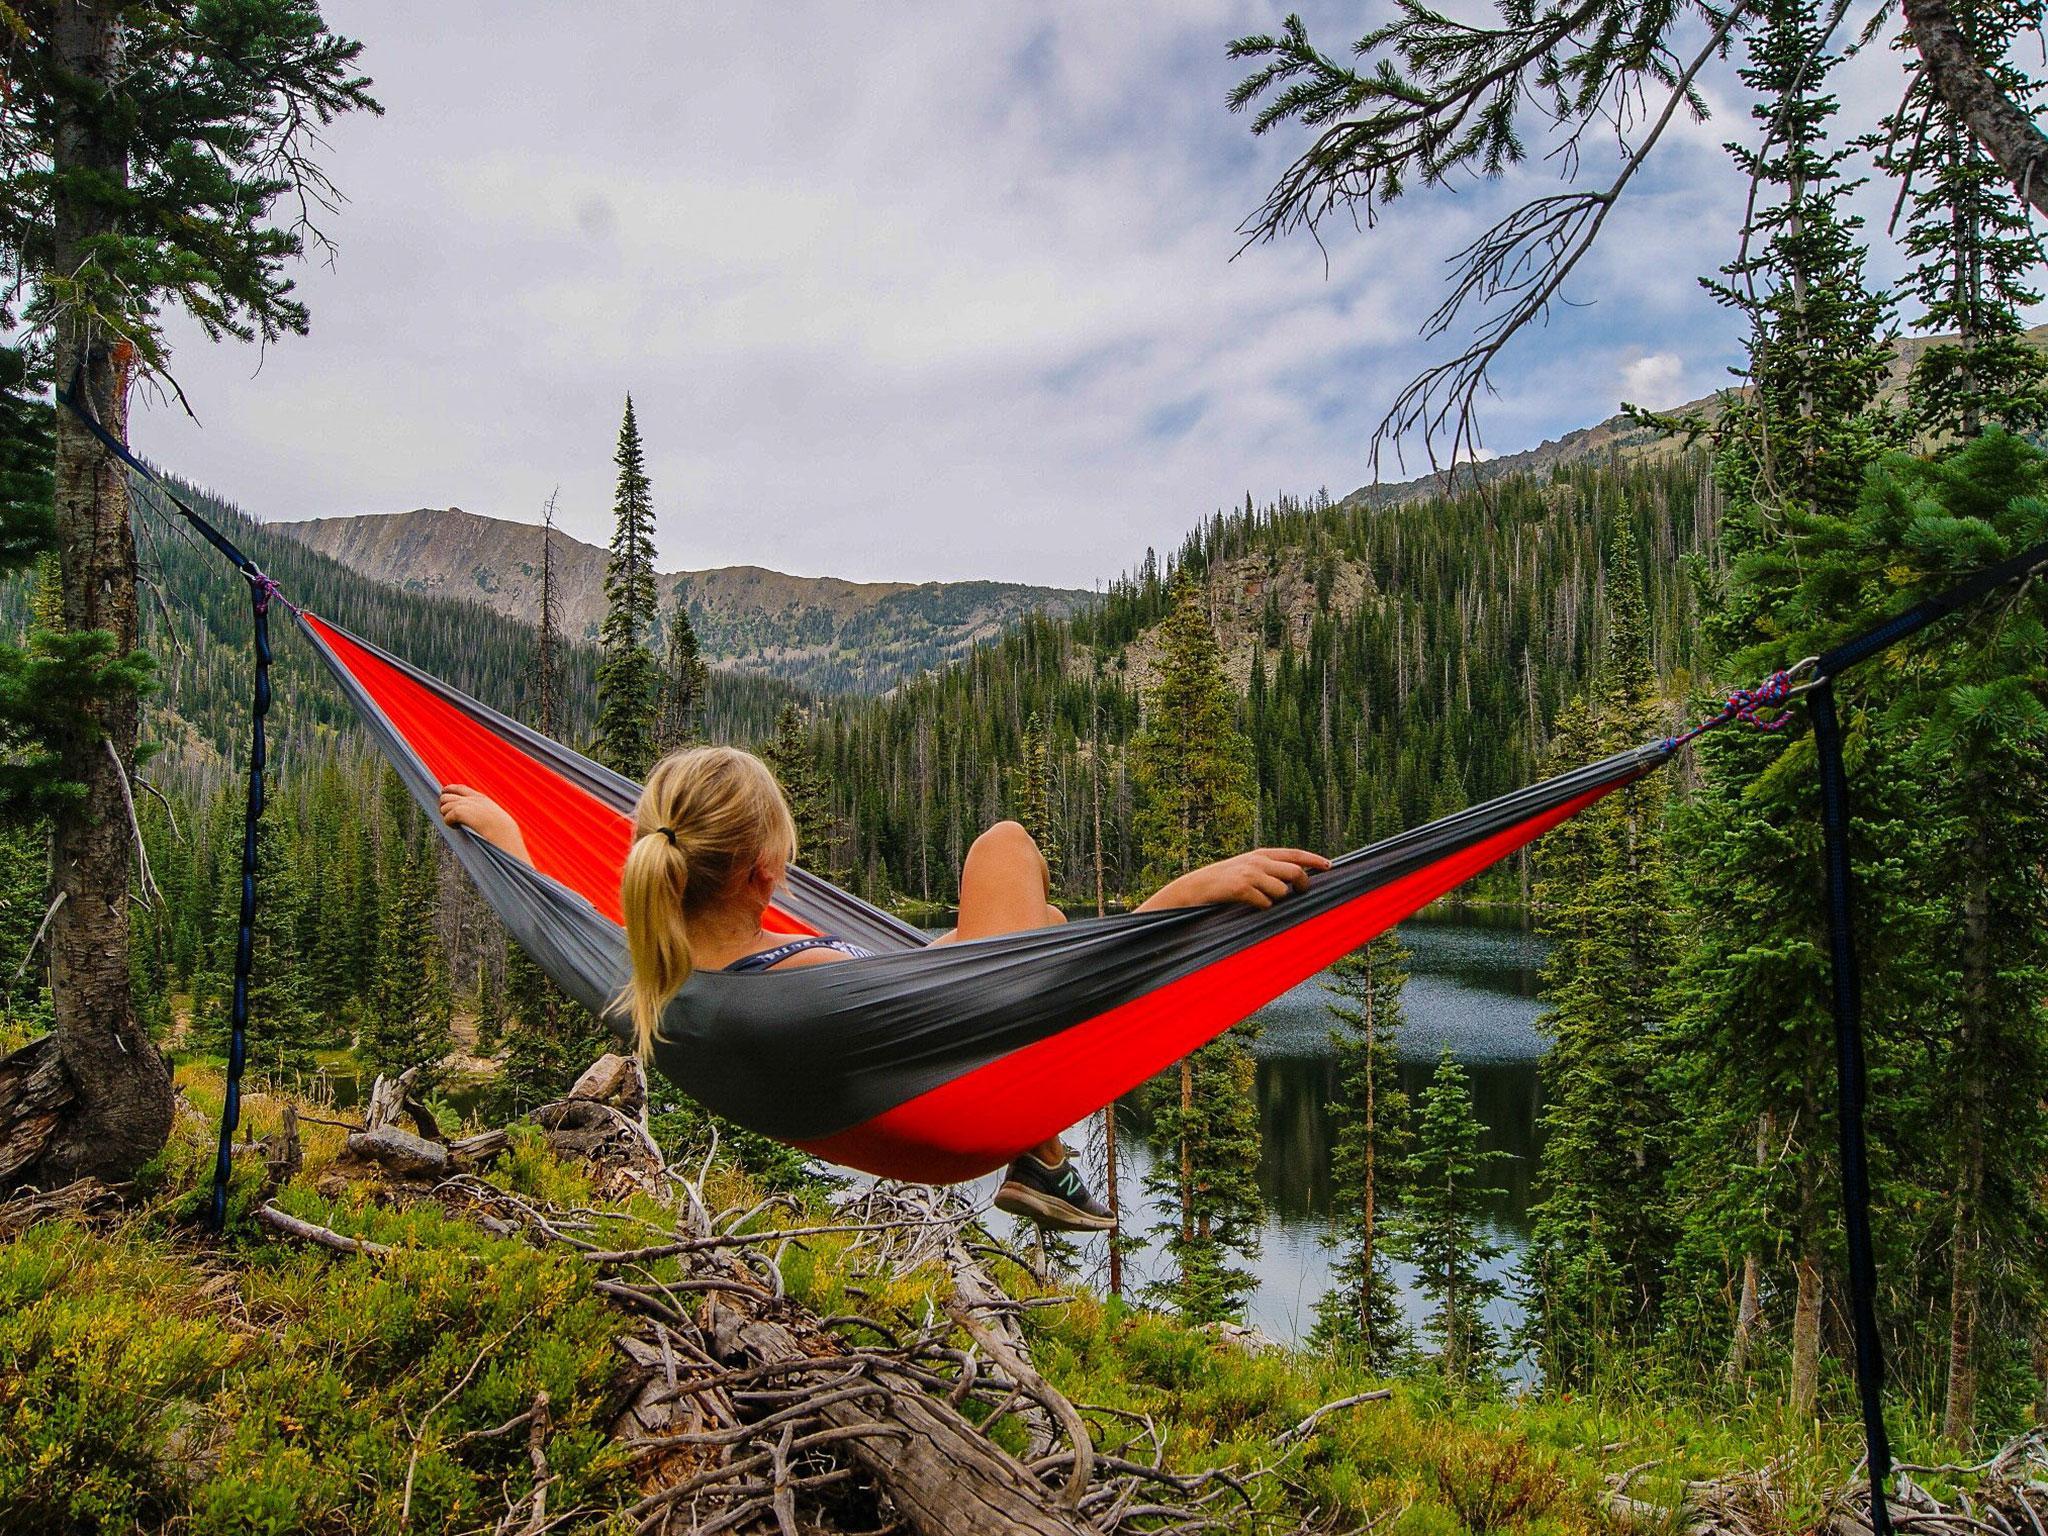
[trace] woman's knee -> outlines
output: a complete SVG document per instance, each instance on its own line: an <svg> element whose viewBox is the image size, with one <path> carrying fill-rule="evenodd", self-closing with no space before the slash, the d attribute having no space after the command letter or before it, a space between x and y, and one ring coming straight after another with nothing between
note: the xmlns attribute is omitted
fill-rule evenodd
<svg viewBox="0 0 2048 1536"><path fill-rule="evenodd" d="M1039 850L1029 831L1018 821L1006 820L995 823L979 835L970 847L969 856L979 853L986 855L1039 858Z"/></svg>

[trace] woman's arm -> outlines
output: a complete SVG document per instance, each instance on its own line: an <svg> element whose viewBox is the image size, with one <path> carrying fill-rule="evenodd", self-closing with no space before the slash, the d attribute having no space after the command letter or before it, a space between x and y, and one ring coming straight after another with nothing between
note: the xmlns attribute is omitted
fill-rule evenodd
<svg viewBox="0 0 2048 1536"><path fill-rule="evenodd" d="M508 854L530 865L533 861L517 822L496 802L465 785L449 784L442 789L439 800L439 812L448 825L466 828Z"/></svg>
<svg viewBox="0 0 2048 1536"><path fill-rule="evenodd" d="M1321 855L1298 849L1264 847L1196 869L1167 884L1137 908L1140 912L1235 902L1263 909L1290 892L1306 890L1311 873L1331 868L1331 861Z"/></svg>

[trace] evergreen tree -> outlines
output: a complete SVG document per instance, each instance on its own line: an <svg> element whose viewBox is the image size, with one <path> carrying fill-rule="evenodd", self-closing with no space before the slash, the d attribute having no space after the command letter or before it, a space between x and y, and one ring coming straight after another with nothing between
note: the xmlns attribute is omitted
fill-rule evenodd
<svg viewBox="0 0 2048 1536"><path fill-rule="evenodd" d="M563 1096L582 1070L612 1045L602 1024L560 990L522 948L508 940L504 952L504 1064L501 1078L502 1112L513 1117ZM546 737L555 735L562 700L558 592L553 546L555 498L551 495L544 515L534 679L533 728Z"/></svg>
<svg viewBox="0 0 2048 1536"><path fill-rule="evenodd" d="M1241 1025L1181 1062L1176 1093L1162 1082L1153 1093L1158 1134L1175 1155L1155 1165L1147 1186L1166 1200L1169 1214L1159 1229L1174 1270L1153 1289L1196 1321L1235 1316L1249 1292L1252 1278L1231 1260L1258 1252L1263 1206L1256 1180L1259 1138L1249 1026ZM1214 635L1195 584L1183 576L1160 634L1156 680L1145 701L1146 724L1130 748L1138 796L1138 840L1151 878L1162 883L1193 867L1242 850L1251 840L1254 799L1248 748Z"/></svg>
<svg viewBox="0 0 2048 1536"><path fill-rule="evenodd" d="M825 783L818 769L806 733L803 713L794 702L785 704L777 719L775 736L763 756L780 783L797 830L797 863L827 879L834 878L834 822Z"/></svg>
<svg viewBox="0 0 2048 1536"><path fill-rule="evenodd" d="M1533 1333L1547 1381L1582 1387L1603 1354L1645 1344L1660 1321L1661 1279L1672 1248L1665 1193L1670 1115L1657 1075L1663 996L1678 954L1663 826L1667 778L1659 775L1625 787L1538 846L1537 918L1552 946L1542 976L1543 1026L1554 1043L1542 1062L1544 1143L1526 1262L1534 1301ZM1552 750L1560 770L1652 738L1660 725L1641 586L1632 539L1618 535L1608 561L1607 640L1595 713L1577 707L1559 720Z"/></svg>
<svg viewBox="0 0 2048 1536"><path fill-rule="evenodd" d="M1150 1300L1173 1308L1185 1321L1208 1322L1239 1318L1256 1282L1240 1262L1259 1253L1264 1205L1257 1178L1260 1149L1255 1062L1249 1043L1256 1033L1254 1026L1241 1025L1182 1061L1177 1078L1156 1079L1151 1093L1155 1134L1172 1159L1160 1158L1146 1178L1146 1187L1161 1199L1163 1218L1155 1231L1172 1268L1146 1289Z"/></svg>
<svg viewBox="0 0 2048 1536"><path fill-rule="evenodd" d="M182 309L207 335L272 340L307 329L308 316L283 268L320 234L313 221L335 192L315 159L322 129L343 113L378 109L355 65L361 45L330 32L310 0L173 0L142 7L116 0L82 0L61 6L9 7L5 31L6 151L0 163L0 336L25 320L38 352L38 378L67 389L117 441L125 441L132 379L165 370L164 312ZM134 1027L130 924L131 836L124 824L124 780L134 771L144 671L136 659L142 621L125 474L79 420L58 420L51 457L63 628L46 649L55 662L5 668L0 704L57 770L41 777L72 788L50 807L52 887L64 897L49 926L54 1019L51 1044L74 1084L84 1083L54 1126L38 1115L0 1132L36 1138L13 1149L22 1178L60 1183L86 1174L123 1180L163 1147L175 1110L168 1070L154 1044ZM22 689L65 706L33 721L15 710ZM281 198L292 212L284 223L270 217Z"/></svg>
<svg viewBox="0 0 2048 1536"><path fill-rule="evenodd" d="M1789 1257L1792 1273L1790 1407L1811 1414L1819 1390L1822 1307L1831 1246L1831 1042L1815 844L1802 834L1818 825L1809 746L1798 718L1789 729L1760 739L1740 730L1702 740L1695 753L1703 784L1690 809L1685 884L1693 896L1671 1061L1685 1143L1676 1177L1690 1230L1680 1244L1707 1265L1690 1283L1696 1299L1746 1251ZM1865 472L1900 429L1876 402L1888 365L1885 303L1865 286L1857 221L1843 214L1845 150L1830 147L1827 132L1838 105L1826 87L1835 59L1825 50L1827 26L1810 0L1776 0L1749 38L1744 80L1755 92L1764 145L1730 151L1759 186L1749 254L1715 292L1750 320L1748 394L1728 401L1717 431L1716 476L1726 493L1721 548L1732 571L1706 622L1730 672L1746 677L1790 661L1781 610L1798 586L1803 524L1853 509ZM1765 1128L1779 1141L1771 1170L1741 1177ZM1883 836L1867 796L1862 829Z"/></svg>
<svg viewBox="0 0 2048 1536"><path fill-rule="evenodd" d="M505 1060L502 1078L502 1112L514 1116L564 1096L576 1077L599 1056L615 1047L601 1021L563 994L519 946L507 943L505 959Z"/></svg>
<svg viewBox="0 0 2048 1536"><path fill-rule="evenodd" d="M1923 312L1911 322L1917 330L1948 338L1926 347L1914 361L1906 386L1915 431L1939 438L1970 438L1990 424L2024 432L2048 426L2048 358L2025 338L2022 314L2042 299L2033 277L2041 257L2028 214L2012 195L2012 184L1973 136L1961 115L1937 94L1925 75L1914 75L1900 107L1880 125L1877 164L1901 180L1906 222L1901 244L1912 265L1905 282ZM1957 24L2003 95L2036 111L2041 86L2014 62L2013 43L2032 24L2023 9L2004 0L1974 0L1956 7Z"/></svg>
<svg viewBox="0 0 2048 1536"><path fill-rule="evenodd" d="M532 684L534 701L531 724L542 736L555 737L561 682L561 661L560 605L553 542L557 493L551 492L543 516Z"/></svg>
<svg viewBox="0 0 2048 1536"><path fill-rule="evenodd" d="M1416 1286L1431 1307L1423 1328L1435 1345L1437 1363L1447 1379L1463 1384L1487 1380L1496 1368L1500 1347L1498 1331L1485 1312L1505 1294L1501 1281L1486 1272L1503 1254L1481 1231L1488 1203L1504 1193L1486 1182L1501 1154L1480 1150L1480 1130L1464 1071L1446 1048L1420 1097L1413 1122L1413 1146L1403 1166L1404 1200L1387 1233L1394 1252L1416 1267Z"/></svg>
<svg viewBox="0 0 2048 1536"><path fill-rule="evenodd" d="M1896 1151L1921 1151L1940 1172L1927 1179L1945 1209L1927 1243L1946 1252L1943 1433L1967 1444L1979 1424L1979 1383L1989 1363L1993 1380L2026 1372L2030 1327L1984 1328L1986 1317L2017 1325L2027 1310L2017 1297L2048 1279L2038 1150L2048 1126L2048 935L2048 826L2040 814L2048 777L2048 610L2031 592L2016 602L1968 614L1916 640L1869 689L1872 733L1911 729L1903 763L1915 818L1909 866L1934 900L1917 953L1952 958L1904 1012L1915 1036L1935 1043L1923 1073L1939 1084L1913 1139L1894 1129ZM1944 463L1892 457L1848 518L1817 521L1802 540L1803 582L1788 617L1809 627L1802 643L1825 645L1868 623L1871 613L1917 601L2048 539L2048 471L2039 452L2001 431L1989 429ZM1879 959L1876 1004L1883 1021L1889 970ZM1860 764L1854 793L1867 800L1872 768ZM1901 908L1878 919L1897 924Z"/></svg>
<svg viewBox="0 0 2048 1536"><path fill-rule="evenodd" d="M1199 587L1185 575L1177 579L1168 613L1158 635L1157 677L1145 701L1145 727L1131 744L1131 763L1138 799L1135 833L1145 856L1145 880L1159 885L1198 865L1242 850L1252 840L1254 800L1249 771L1249 748Z"/></svg>
<svg viewBox="0 0 2048 1536"><path fill-rule="evenodd" d="M257 876L262 897L255 914L245 1036L247 1070L261 1079L284 1083L314 1068L314 1049L323 1042L319 1023L308 1006L299 961L303 948L305 894L284 830L277 817L266 817L258 825ZM210 968L194 991L196 1038L210 1051L226 1054L231 1030L232 980L240 912L243 827L239 791L224 787L212 825L221 844L216 861L213 928L217 937Z"/></svg>
<svg viewBox="0 0 2048 1536"><path fill-rule="evenodd" d="M1042 715L1034 712L1027 722L1021 742L1022 762L1014 774L1019 823L1031 834L1048 865L1051 890L1060 890L1064 867L1057 790L1053 777L1051 741Z"/></svg>
<svg viewBox="0 0 2048 1536"><path fill-rule="evenodd" d="M660 700L654 735L654 750L658 757L693 742L698 736L708 692L709 672L701 653L695 626L680 600L669 619L666 657L660 681Z"/></svg>
<svg viewBox="0 0 2048 1536"><path fill-rule="evenodd" d="M1332 1271L1333 1287L1318 1303L1312 1344L1342 1347L1370 1369L1390 1371L1413 1346L1400 1305L1385 1238L1387 1215L1398 1193L1401 1162L1406 1154L1408 1105L1400 1087L1397 1050L1408 952L1390 932L1336 963L1328 981L1337 998L1327 1005L1340 1026L1330 1032L1336 1058L1337 1096L1330 1106L1335 1135L1332 1160L1334 1237L1340 1256Z"/></svg>
<svg viewBox="0 0 2048 1536"><path fill-rule="evenodd" d="M596 756L612 769L638 780L652 764L660 669L649 643L655 627L657 602L653 561L654 519L643 451L631 396L627 397L615 458L618 474L615 502L615 524L605 578L606 613L600 629L601 660L597 680L598 710Z"/></svg>
<svg viewBox="0 0 2048 1536"><path fill-rule="evenodd" d="M417 1065L428 1079L451 1047L449 985L437 933L438 877L434 845L396 773L387 770L384 781L387 845L381 862L378 960L371 1007L358 1043L365 1060L380 1071L398 1072Z"/></svg>

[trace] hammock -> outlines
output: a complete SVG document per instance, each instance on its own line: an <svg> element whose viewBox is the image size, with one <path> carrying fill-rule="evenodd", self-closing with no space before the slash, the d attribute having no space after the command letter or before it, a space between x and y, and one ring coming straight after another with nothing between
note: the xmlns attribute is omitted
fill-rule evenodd
<svg viewBox="0 0 2048 1536"><path fill-rule="evenodd" d="M2048 569L2048 543L2027 549L1726 700L1722 710L1687 731L1512 793L1351 854L1264 913L1236 905L1098 919L923 952L926 936L796 867L765 925L798 934L832 930L880 952L872 958L749 976L697 973L668 1007L654 1046L658 1066L709 1107L770 1136L869 1172L933 1182L968 1179L1074 1124L1354 948L1612 791L1652 770L1705 731L1736 720L1767 731L1787 724L1782 705L1804 694L1812 717L1821 791L1844 1215L1850 1262L1850 1308L1875 1536L1892 1532L1884 1486L1889 1470L1866 1147L1860 984L1853 934L1846 767L1832 684L1835 676L2004 587ZM617 895L637 786L296 607L297 620L510 933L560 986L603 1018L627 971ZM224 1227L245 1046L271 659L267 615L278 585L62 389L57 400L236 568L251 588L255 685L229 1054L212 1200L213 1229ZM535 867L439 820L441 783L463 781L498 800L521 824Z"/></svg>
<svg viewBox="0 0 2048 1536"><path fill-rule="evenodd" d="M872 958L743 975L698 971L666 1009L653 1047L656 1066L696 1100L747 1128L856 1169L923 1182L959 1182L1001 1166L1127 1092L1289 989L1669 756L1672 743L1653 743L1518 791L1350 854L1266 911L1235 905L1100 918L932 949L919 931L796 867L764 923L772 932L840 934L876 952ZM602 1016L628 975L618 891L638 787L315 615L297 621L510 934L567 994ZM433 814L442 786L462 782L495 800L521 825L532 866Z"/></svg>

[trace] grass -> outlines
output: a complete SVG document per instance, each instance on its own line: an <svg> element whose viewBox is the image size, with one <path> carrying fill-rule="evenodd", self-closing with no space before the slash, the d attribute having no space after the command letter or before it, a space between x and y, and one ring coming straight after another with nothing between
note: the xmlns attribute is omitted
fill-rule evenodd
<svg viewBox="0 0 2048 1536"><path fill-rule="evenodd" d="M489 1529L533 1484L524 1433L482 1437L549 1394L550 1512L585 1511L561 1529L608 1530L639 1494L610 1440L617 1321L582 1263L331 1175L343 1132L305 1125L306 1171L275 1198L290 1213L392 1246L388 1259L343 1258L276 1239L252 1221L260 1159L237 1171L228 1240L216 1245L193 1225L209 1172L218 1074L191 1063L179 1071L186 1104L168 1151L148 1170L128 1211L110 1219L49 1221L0 1246L0 1532L97 1533L471 1532ZM1148 1422L1177 1470L1270 1468L1246 1483L1243 1530L1292 1530L1304 1518L1384 1536L1574 1536L1617 1529L1603 1502L1611 1478L1633 1469L1636 1497L1667 1502L1686 1480L1777 1461L1782 1489L1769 1530L1809 1530L1860 1452L1853 1426L1793 1422L1761 1403L1682 1408L1619 1396L1549 1399L1454 1396L1430 1381L1394 1382L1392 1398L1331 1414L1304 1443L1282 1447L1281 1436L1320 1405L1382 1384L1334 1359L1286 1351L1258 1354L1155 1314L1084 1295L1027 1312L1038 1368L1091 1414L1103 1446L1141 1456ZM922 1322L947 1283L937 1272L858 1275L840 1237L792 1243L783 1260L789 1289L820 1311ZM589 1206L590 1184L529 1130L515 1130L512 1149L487 1175L498 1188L559 1206ZM630 1247L662 1213L646 1200L599 1220L591 1238ZM273 1129L283 1104L259 1095L246 1104L252 1133ZM1906 1457L1943 1460L1940 1448L1903 1425ZM738 1204L751 1193L744 1175L727 1171L721 1195ZM999 1276L1018 1295L1038 1290L1019 1269ZM1005 1424L996 1437L1015 1448L1022 1434Z"/></svg>

